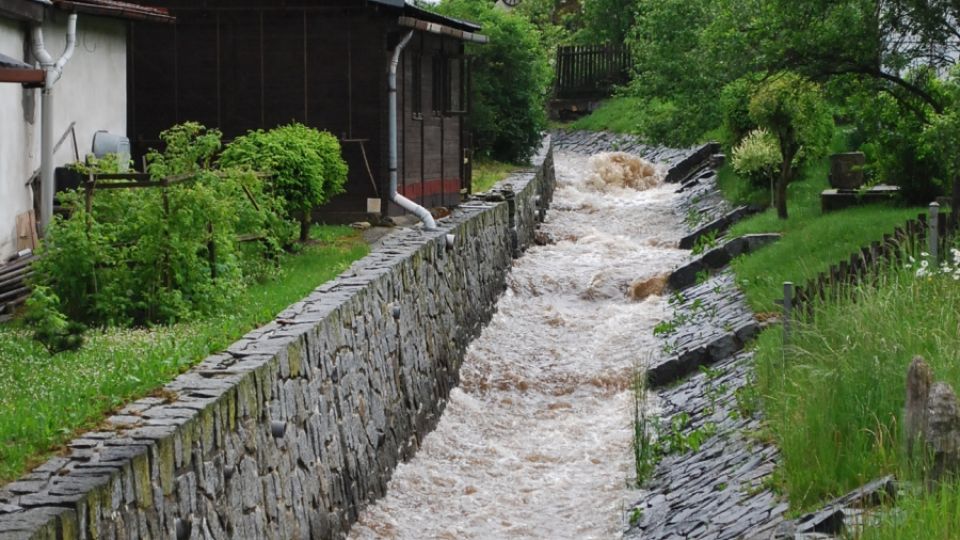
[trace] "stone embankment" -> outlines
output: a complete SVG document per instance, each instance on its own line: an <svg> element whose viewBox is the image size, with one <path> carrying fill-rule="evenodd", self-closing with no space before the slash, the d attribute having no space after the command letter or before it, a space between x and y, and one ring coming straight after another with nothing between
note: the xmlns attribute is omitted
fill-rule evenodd
<svg viewBox="0 0 960 540"><path fill-rule="evenodd" d="M537 157L534 171L514 176L503 202L472 201L439 223L439 230L403 229L384 239L373 253L278 316L275 321L246 335L225 352L210 357L169 384L158 395L133 402L103 423L102 427L71 442L65 452L0 490L0 539L149 538L193 539L220 538L337 538L347 530L367 502L383 495L395 465L411 456L439 418L468 344L491 316L514 256L533 241L535 227L552 195L554 183L552 151L548 144Z"/></svg>

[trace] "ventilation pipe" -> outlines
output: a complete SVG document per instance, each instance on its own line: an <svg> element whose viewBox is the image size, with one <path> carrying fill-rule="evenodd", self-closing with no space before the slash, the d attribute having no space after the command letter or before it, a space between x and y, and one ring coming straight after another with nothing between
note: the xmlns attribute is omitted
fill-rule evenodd
<svg viewBox="0 0 960 540"><path fill-rule="evenodd" d="M39 23L32 30L32 53L46 73L41 102L42 115L41 128L41 201L40 232L44 233L52 218L54 191L53 142L53 106L52 89L62 75L64 67L73 55L76 42L76 28L77 14L71 13L68 19L65 50L56 62L45 48L42 27Z"/></svg>
<svg viewBox="0 0 960 540"><path fill-rule="evenodd" d="M424 207L413 202L397 192L398 176L398 133L397 88L397 72L400 56L404 48L412 38L414 32L410 30L402 39L393 51L388 73L389 139L389 196L390 200L417 216L428 230L433 230L437 228L435 221L429 211Z"/></svg>

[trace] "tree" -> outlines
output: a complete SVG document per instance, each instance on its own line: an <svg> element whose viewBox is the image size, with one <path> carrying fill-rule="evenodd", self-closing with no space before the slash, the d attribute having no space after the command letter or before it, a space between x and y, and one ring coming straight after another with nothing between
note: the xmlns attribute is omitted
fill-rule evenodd
<svg viewBox="0 0 960 540"><path fill-rule="evenodd" d="M928 157L938 156L943 164L946 176L945 181L952 183L951 210L949 220L950 228L955 231L960 221L960 174L960 69L954 69L949 79L944 85L945 93L948 97L947 103L942 112L934 114L925 128L922 137L923 145L921 153Z"/></svg>
<svg viewBox="0 0 960 540"><path fill-rule="evenodd" d="M545 99L552 74L537 30L525 17L495 8L493 3L485 0L447 0L438 6L438 11L446 15L475 21L482 26L482 33L490 37L489 43L480 45L468 44L468 52L472 57L472 100L468 119L478 153L504 161L517 162L527 161L539 145L546 125Z"/></svg>
<svg viewBox="0 0 960 540"><path fill-rule="evenodd" d="M818 85L794 73L784 72L772 77L761 86L750 101L749 112L752 119L776 137L780 148L781 164L774 191L774 200L779 219L787 219L786 189L788 184L795 179L802 157L809 158L825 149L829 141L832 120L826 109Z"/></svg>
<svg viewBox="0 0 960 540"><path fill-rule="evenodd" d="M721 123L719 99L721 90L726 84L756 69L756 45L748 40L754 36L743 29L744 21L754 21L758 0L638 0L635 15L635 23L627 39L634 63L634 78L628 90L630 94L646 101L651 110L668 105L671 114L649 119L644 134L655 141L675 145L688 145L700 141L704 133Z"/></svg>
<svg viewBox="0 0 960 540"><path fill-rule="evenodd" d="M941 112L945 103L926 88L907 77L908 70L924 66L939 72L955 64L960 47L960 34L956 22L960 16L960 3L946 0L814 0L799 2L792 0L769 0L759 18L766 22L752 29L755 39L762 44L764 62L772 69L790 69L820 82L839 75L849 75L882 81L903 90Z"/></svg>

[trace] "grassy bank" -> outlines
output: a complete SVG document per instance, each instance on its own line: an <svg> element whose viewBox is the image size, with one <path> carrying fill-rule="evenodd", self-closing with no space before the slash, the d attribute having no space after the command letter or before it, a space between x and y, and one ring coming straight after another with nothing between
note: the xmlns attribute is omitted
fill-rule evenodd
<svg viewBox="0 0 960 540"><path fill-rule="evenodd" d="M732 226L729 234L733 236L755 233L777 232L783 235L782 240L746 257L737 258L732 264L740 285L744 289L752 309L757 313L777 310L774 300L782 298L782 282L791 281L799 285L873 241L878 240L911 217L915 216L923 210L893 206L874 205L823 214L820 209L820 192L827 188L828 161L823 158L804 169L802 178L788 186L788 220L780 220L772 208ZM720 171L719 184L726 197L733 200L760 199L758 195L747 195L742 189L742 183L727 166Z"/></svg>
<svg viewBox="0 0 960 540"><path fill-rule="evenodd" d="M756 389L762 398L767 436L775 440L781 452L781 462L774 477L776 488L788 498L794 512L815 509L822 503L884 475L895 474L900 480L916 480L918 468L906 459L900 427L907 366L915 354L926 357L937 379L960 385L960 314L954 307L960 303L960 283L950 275L916 276L916 268L892 265L883 270L875 283L850 289L817 307L813 318L796 323L790 343L785 346L779 326L763 332L755 343ZM781 232L783 240L732 262L737 278L755 312L780 311L774 301L782 296L782 281L802 283L925 210L888 206L869 206L825 214L819 212L819 192L826 187L826 162L809 167L803 180L789 186L789 220L778 220L771 209L736 225L730 233ZM865 538L955 538L960 487L950 483L933 496L909 495L898 501L898 512L884 518L882 527L865 532ZM721 174L721 187L729 194L737 179L728 171Z"/></svg>
<svg viewBox="0 0 960 540"><path fill-rule="evenodd" d="M357 233L346 227L314 227L312 237L318 242L287 258L273 280L248 287L236 302L234 310L212 318L144 329L109 329L92 331L82 350L50 356L43 347L30 339L28 332L15 326L0 327L0 482L11 481L42 460L79 431L96 426L105 414L126 402L146 395L208 355L224 348L248 331L270 320L280 311L347 268L350 263L366 254L369 249Z"/></svg>
<svg viewBox="0 0 960 540"><path fill-rule="evenodd" d="M521 165L503 162L488 158L479 158L474 161L472 185L472 192L477 193L487 191L493 187L496 183L505 178L515 171L525 168Z"/></svg>

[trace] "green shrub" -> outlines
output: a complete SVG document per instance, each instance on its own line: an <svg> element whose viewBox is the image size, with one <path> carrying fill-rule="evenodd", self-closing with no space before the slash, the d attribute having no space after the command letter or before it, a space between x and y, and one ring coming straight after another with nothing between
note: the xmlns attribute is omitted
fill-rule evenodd
<svg viewBox="0 0 960 540"><path fill-rule="evenodd" d="M479 2L475 0L447 0L438 6L439 11L450 16L472 20L482 25L482 33L490 37L490 42L482 45L468 45L468 52L472 57L472 98L469 120L478 154L501 161L519 163L528 161L539 145L542 133L546 126L545 101L551 77L547 54L541 43L538 30L525 18L494 7L494 2Z"/></svg>
<svg viewBox="0 0 960 540"><path fill-rule="evenodd" d="M244 285L242 254L238 245L238 233L263 231L269 241L274 233L271 227L278 219L269 209L276 206L263 190L262 181L253 173L236 169L214 170L210 166L220 145L220 133L189 122L160 134L167 147L164 152L151 151L147 156L147 169L155 180L181 175L182 180L163 187L96 190L89 213L83 192L66 193L61 197L69 217L57 216L51 224L41 246L35 268L35 287L49 287L59 299L60 309L71 320L98 324L125 325L175 321L199 314L212 313L226 307ZM115 162L109 161L92 165L107 172Z"/></svg>
<svg viewBox="0 0 960 540"><path fill-rule="evenodd" d="M86 328L83 324L68 320L66 316L59 311L60 299L49 287L39 286L33 288L31 294L26 303L26 314L25 321L33 330L33 339L42 344L50 354L78 349L83 345Z"/></svg>
<svg viewBox="0 0 960 540"><path fill-rule="evenodd" d="M804 159L818 156L828 147L832 133L833 122L818 85L794 73L782 72L764 82L756 91L750 101L749 108L750 117L760 126L768 129L778 142L781 160L773 196L779 219L787 219L787 185L796 177Z"/></svg>
<svg viewBox="0 0 960 540"><path fill-rule="evenodd" d="M286 217L300 220L300 241L307 241L312 210L330 201L333 196L343 192L348 172L347 164L342 157L339 142L333 135L296 123L266 131L260 130L250 132L234 140L224 149L219 162L222 168L240 166L271 175L270 189L282 202Z"/></svg>
<svg viewBox="0 0 960 540"><path fill-rule="evenodd" d="M751 187L765 189L771 187L779 169L782 159L777 141L766 129L755 129L747 134L732 151L731 164L735 172L750 183Z"/></svg>
<svg viewBox="0 0 960 540"><path fill-rule="evenodd" d="M726 84L720 93L719 100L724 138L724 142L731 148L735 147L749 133L758 127L755 121L750 117L749 110L750 100L759 87L761 78L759 74L750 74Z"/></svg>

